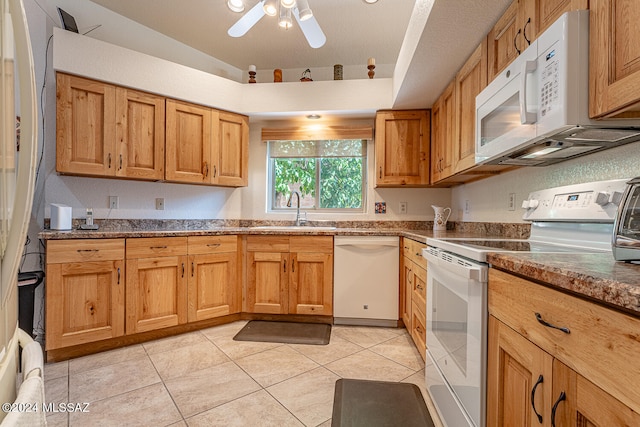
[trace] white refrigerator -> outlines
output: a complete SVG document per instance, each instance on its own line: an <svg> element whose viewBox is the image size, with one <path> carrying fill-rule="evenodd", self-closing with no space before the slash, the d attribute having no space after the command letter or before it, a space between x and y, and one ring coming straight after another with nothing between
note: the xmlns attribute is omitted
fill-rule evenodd
<svg viewBox="0 0 640 427"><path fill-rule="evenodd" d="M20 334L18 328L18 269L26 237L33 199L37 150L37 107L33 59L24 8L21 0L0 0L0 98L2 103L0 107L0 402L13 402L16 397L16 387L18 344L23 342L25 334ZM1 410L0 421L7 415Z"/></svg>

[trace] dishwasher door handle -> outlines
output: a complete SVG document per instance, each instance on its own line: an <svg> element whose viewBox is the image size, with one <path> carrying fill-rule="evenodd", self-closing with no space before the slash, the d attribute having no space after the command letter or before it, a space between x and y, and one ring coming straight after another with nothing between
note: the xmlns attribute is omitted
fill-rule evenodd
<svg viewBox="0 0 640 427"><path fill-rule="evenodd" d="M397 244L383 244L385 243L377 244L379 243L371 244L357 244L349 243L347 244L336 244L337 247L346 248L354 248L371 251L374 251L387 248L391 248L398 247Z"/></svg>

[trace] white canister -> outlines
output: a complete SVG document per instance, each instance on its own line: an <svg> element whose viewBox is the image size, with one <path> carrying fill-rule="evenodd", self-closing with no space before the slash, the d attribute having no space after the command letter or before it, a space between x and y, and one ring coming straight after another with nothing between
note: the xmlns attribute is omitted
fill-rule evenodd
<svg viewBox="0 0 640 427"><path fill-rule="evenodd" d="M448 220L451 213L451 208L447 207L443 207L432 205L435 213L433 225L433 231L442 231L446 230L446 224Z"/></svg>
<svg viewBox="0 0 640 427"><path fill-rule="evenodd" d="M54 202L51 206L51 210L50 229L55 230L71 230L72 226L72 207L61 204L55 204Z"/></svg>

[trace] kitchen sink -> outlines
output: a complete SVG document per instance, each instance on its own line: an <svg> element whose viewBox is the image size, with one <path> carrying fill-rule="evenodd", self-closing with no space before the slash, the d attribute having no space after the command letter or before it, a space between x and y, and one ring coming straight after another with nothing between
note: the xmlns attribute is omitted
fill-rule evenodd
<svg viewBox="0 0 640 427"><path fill-rule="evenodd" d="M330 226L253 226L248 228L251 230L263 230L286 231L331 231L336 229L336 227Z"/></svg>

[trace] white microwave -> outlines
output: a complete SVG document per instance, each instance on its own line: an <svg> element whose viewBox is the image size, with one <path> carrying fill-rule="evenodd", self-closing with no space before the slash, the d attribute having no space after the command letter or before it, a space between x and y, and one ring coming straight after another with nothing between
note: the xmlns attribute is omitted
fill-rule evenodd
<svg viewBox="0 0 640 427"><path fill-rule="evenodd" d="M589 120L588 108L589 98L589 11L575 11L566 13L534 41L476 97L476 164L502 164L544 166L626 143L640 140L640 120Z"/></svg>

